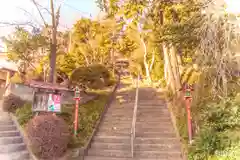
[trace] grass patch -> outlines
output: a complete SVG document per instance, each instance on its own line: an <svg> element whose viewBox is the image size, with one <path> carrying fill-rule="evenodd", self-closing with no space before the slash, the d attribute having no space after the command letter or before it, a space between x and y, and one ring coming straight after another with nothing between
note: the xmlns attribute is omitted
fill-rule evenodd
<svg viewBox="0 0 240 160"><path fill-rule="evenodd" d="M99 95L99 97L98 98L80 106L79 109L78 129L78 136L76 137L72 137L71 141L69 145L69 148L73 148L80 147L84 146L87 141L89 137L92 133L95 126L95 124L100 117L106 103L107 99L107 95L103 94L104 95ZM75 106L73 105L68 105L63 107L63 112L59 114L60 116L64 118L69 125L70 128L73 134L73 130L74 124L73 125L74 120L74 116Z"/></svg>
<svg viewBox="0 0 240 160"><path fill-rule="evenodd" d="M79 106L79 110L78 129L78 136L75 138L72 137L71 141L69 145L69 148L73 148L80 147L84 146L87 141L89 137L92 133L96 122L99 119L107 100L108 95L107 93L109 92L100 92L102 93L98 93L98 97L97 98ZM24 128L25 126L28 122L33 117L32 108L32 104L27 102L24 106L16 110L15 115L20 125ZM62 112L57 114L59 116L63 118L67 123L73 134L73 129L74 123L73 125L74 120L75 110L75 105L62 105Z"/></svg>
<svg viewBox="0 0 240 160"><path fill-rule="evenodd" d="M32 110L32 104L30 103L25 103L23 107L17 109L15 113L15 115L17 118L19 124L23 127L25 127L25 126L28 122L31 118L32 120L33 115Z"/></svg>

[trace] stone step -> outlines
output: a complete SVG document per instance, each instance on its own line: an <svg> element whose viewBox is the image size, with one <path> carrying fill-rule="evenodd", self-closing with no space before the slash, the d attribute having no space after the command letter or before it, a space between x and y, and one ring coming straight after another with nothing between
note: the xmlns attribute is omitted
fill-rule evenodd
<svg viewBox="0 0 240 160"><path fill-rule="evenodd" d="M156 117L149 115L150 116L145 116L137 117L137 121L140 122L171 122L171 120L170 116L165 115ZM128 116L130 117L120 116L116 116L106 115L103 120L103 122L119 122L121 123L123 121L127 121L131 123L132 121L132 117Z"/></svg>
<svg viewBox="0 0 240 160"><path fill-rule="evenodd" d="M166 151L168 153L174 152L179 152L180 150L180 145L174 144L134 144L134 150L137 151ZM114 150L131 150L131 146L130 143L109 143L93 142L91 146L91 149L97 150L95 149Z"/></svg>
<svg viewBox="0 0 240 160"><path fill-rule="evenodd" d="M159 105L165 105L166 103L166 101L162 99L154 97L150 98L152 99L146 99L144 98L140 99L139 97L138 101L138 104L143 105L154 105L152 106L156 105L154 106Z"/></svg>
<svg viewBox="0 0 240 160"><path fill-rule="evenodd" d="M163 108L165 107L159 108L161 107L153 108L154 107L150 108L142 108L138 107L137 110L138 113L151 113L149 114L154 113L169 113L169 112L168 108ZM123 115L128 114L133 114L133 112L134 108L110 108L112 109L108 109L107 114L119 114Z"/></svg>
<svg viewBox="0 0 240 160"><path fill-rule="evenodd" d="M14 125L0 125L0 131L13 131L17 129L18 128Z"/></svg>
<svg viewBox="0 0 240 160"><path fill-rule="evenodd" d="M94 136L93 141L96 142L105 143L103 142L108 143L130 143L130 136Z"/></svg>
<svg viewBox="0 0 240 160"><path fill-rule="evenodd" d="M129 108L122 107L120 108L109 108L107 111L107 113L113 114L120 113L129 113L127 112L133 113L133 109L135 109L133 107Z"/></svg>
<svg viewBox="0 0 240 160"><path fill-rule="evenodd" d="M0 153L4 153L15 152L26 150L26 145L24 143L21 143L17 144L12 144L4 145L0 145Z"/></svg>
<svg viewBox="0 0 240 160"><path fill-rule="evenodd" d="M143 116L147 115L158 116L166 115L169 116L169 111L166 109L152 109L154 110L148 109L140 109L138 108L137 112L137 116ZM123 116L130 117L128 116L132 117L133 115L133 110L129 111L130 110L123 110L117 109L119 110L115 110L109 111L108 110L107 115L116 116Z"/></svg>
<svg viewBox="0 0 240 160"><path fill-rule="evenodd" d="M112 115L107 113L104 118L109 119L119 119L124 120L124 119L128 120L132 119L132 115Z"/></svg>
<svg viewBox="0 0 240 160"><path fill-rule="evenodd" d="M125 132L115 131L117 130L109 132L100 130L97 132L98 137L99 136L130 136L130 130L129 132Z"/></svg>
<svg viewBox="0 0 240 160"><path fill-rule="evenodd" d="M179 143L178 139L176 137L170 138L165 137L159 138L146 138L136 137L135 140L135 144L172 144ZM126 143L126 144L130 143L130 136L95 136L93 139L94 142L105 143Z"/></svg>
<svg viewBox="0 0 240 160"><path fill-rule="evenodd" d="M160 125L161 123L157 124L159 125L153 126L145 125L137 123L135 129L136 127L136 132L142 132L146 131L151 132L164 132L162 131L174 132L174 128L172 126ZM117 131L124 132L128 132L130 131L132 127L130 123L130 125L120 125L122 126L115 124L117 125L102 125L99 130L102 131L107 131L107 132L116 130Z"/></svg>
<svg viewBox="0 0 240 160"><path fill-rule="evenodd" d="M138 102L138 106L142 107L144 108L145 106L148 107L160 108L165 107L165 109L167 105L166 104L164 101L158 101L160 100L154 101L155 100L151 101L147 101L141 100L139 101ZM109 107L112 108L134 108L135 102L135 96L133 101L124 101L124 99L125 98L121 98L123 101L121 102L115 103L111 104L113 105Z"/></svg>
<svg viewBox="0 0 240 160"><path fill-rule="evenodd" d="M18 137L4 137L0 138L0 145L8 144L12 144L21 143L23 142L23 140L20 136Z"/></svg>
<svg viewBox="0 0 240 160"><path fill-rule="evenodd" d="M134 144L134 150L137 151L166 151L168 153L175 152L173 153L180 152L181 147L179 146L181 145L175 144Z"/></svg>
<svg viewBox="0 0 240 160"><path fill-rule="evenodd" d="M150 112L160 112L158 111L162 112L161 111L169 112L169 109L165 106L138 106L138 111L144 111L149 113Z"/></svg>
<svg viewBox="0 0 240 160"><path fill-rule="evenodd" d="M12 120L10 119L5 121L0 121L0 126L3 125L13 125L14 124Z"/></svg>
<svg viewBox="0 0 240 160"><path fill-rule="evenodd" d="M158 112L156 113L160 112L165 113L169 113L169 109L165 107L158 107L154 108L156 107L149 108L151 107L147 108L148 107L144 108L139 107L137 108L138 110L137 111L141 113L153 113Z"/></svg>
<svg viewBox="0 0 240 160"><path fill-rule="evenodd" d="M97 142L93 142L91 145L91 149L98 150L96 149L111 150L124 150L128 151L131 150L131 146L130 143L105 143Z"/></svg>
<svg viewBox="0 0 240 160"><path fill-rule="evenodd" d="M0 120L3 118L7 118L5 117L10 118L10 116L8 112L5 112L1 110L0 113L0 118L1 116Z"/></svg>
<svg viewBox="0 0 240 160"><path fill-rule="evenodd" d="M156 137L174 138L176 136L175 132L168 131L154 132L149 132L145 131L147 132L136 132L136 137L145 137L149 138L148 137L152 138L154 137L158 138ZM109 131L99 130L97 133L97 135L104 136L128 136L132 135L130 134L130 130L127 132L117 130L113 130Z"/></svg>
<svg viewBox="0 0 240 160"><path fill-rule="evenodd" d="M152 118L165 117L170 117L170 116L169 112L159 111L161 112L152 112L146 113L139 111L137 113L137 118L152 117Z"/></svg>
<svg viewBox="0 0 240 160"><path fill-rule="evenodd" d="M152 128L153 126L156 127L173 127L172 124L172 122L170 118L167 118L162 121L156 121L158 122L154 121L156 122L152 121L140 121L137 119L136 123L136 127L138 125L143 127L146 128Z"/></svg>
<svg viewBox="0 0 240 160"><path fill-rule="evenodd" d="M179 143L179 140L175 137L163 137L151 138L147 138L143 137L145 138L140 137L136 137L135 142L135 144L174 144Z"/></svg>
<svg viewBox="0 0 240 160"><path fill-rule="evenodd" d="M170 127L172 128L172 122L169 118L169 120L154 122L143 121L145 122L141 121L136 121L136 128L140 127L143 128L155 128L153 127L157 128ZM112 127L125 128L131 128L132 126L132 121L104 121L101 123L101 127L112 128Z"/></svg>
<svg viewBox="0 0 240 160"><path fill-rule="evenodd" d="M172 138L176 137L176 136L175 132L167 131L162 131L160 132L136 132L136 137L152 138L164 137L165 138Z"/></svg>
<svg viewBox="0 0 240 160"><path fill-rule="evenodd" d="M170 112L166 111L161 111L143 112L140 110L138 110L137 113L137 117L139 117L139 118L147 116L147 117L151 116L152 117L170 117ZM115 113L113 112L107 112L105 116L108 117L125 117L132 118L133 116L133 112L128 111L124 111L120 112L116 111Z"/></svg>
<svg viewBox="0 0 240 160"><path fill-rule="evenodd" d="M157 160L154 158L122 158L110 157L106 157L92 156L87 156L83 159L86 160ZM175 160L179 160L181 159L177 159ZM176 159L171 159L174 160ZM166 160L165 158L164 160Z"/></svg>
<svg viewBox="0 0 240 160"><path fill-rule="evenodd" d="M166 151L135 151L134 153L134 157L137 158L144 158L146 159L151 158L171 160L180 160L181 158L181 153L179 152L173 152L169 153ZM128 151L124 150L113 150L95 149L91 149L88 151L88 155L93 156L101 156L108 157L125 158L131 158L131 152L129 149Z"/></svg>
<svg viewBox="0 0 240 160"><path fill-rule="evenodd" d="M0 137L13 137L20 136L20 133L17 131L1 131L0 133Z"/></svg>
<svg viewBox="0 0 240 160"><path fill-rule="evenodd" d="M126 117L122 116L120 117L116 117L109 115L105 115L104 119L103 117L103 122L110 122L108 121L113 122L120 122L124 121L131 122L132 121L132 117Z"/></svg>
<svg viewBox="0 0 240 160"><path fill-rule="evenodd" d="M110 157L106 157L92 156L87 156L83 159L86 160L134 160L130 158L120 158Z"/></svg>
<svg viewBox="0 0 240 160"><path fill-rule="evenodd" d="M88 150L88 155L93 156L98 156L111 157L122 158L120 157L126 158L130 158L131 156L130 150L108 150L100 149L96 149L90 148L92 149Z"/></svg>
<svg viewBox="0 0 240 160"><path fill-rule="evenodd" d="M108 110L110 110L119 109L130 110L134 109L135 105L135 103L127 102L118 102L120 103L112 104ZM167 105L163 104L155 103L150 104L148 103L138 103L138 108L141 109L153 109L151 110L158 109L168 109Z"/></svg>
<svg viewBox="0 0 240 160"><path fill-rule="evenodd" d="M153 159L166 160L182 160L182 157L181 152L170 152L170 153L167 151L136 151L134 152L134 156L136 159L143 158L148 159L148 158L152 159L155 158Z"/></svg>
<svg viewBox="0 0 240 160"><path fill-rule="evenodd" d="M121 126L130 126L132 121L120 121L116 120L108 121L110 120L106 120L101 122L101 127L104 126L111 126L109 127L118 125Z"/></svg>
<svg viewBox="0 0 240 160"><path fill-rule="evenodd" d="M0 116L0 122L11 121L13 120L8 116Z"/></svg>
<svg viewBox="0 0 240 160"><path fill-rule="evenodd" d="M149 101L140 100L139 102L138 100L138 107L141 108L166 108L167 106L165 102L161 101L151 101L147 102ZM120 105L125 107L128 108L134 108L135 103L134 99L133 101L125 101L123 100L120 104ZM114 108L114 104L112 107Z"/></svg>
<svg viewBox="0 0 240 160"><path fill-rule="evenodd" d="M136 121L139 122L143 122L154 123L159 122L157 123L161 122L166 123L167 122L171 122L171 120L170 116L165 115L156 117L150 115L148 116L140 116L142 117L138 116Z"/></svg>
<svg viewBox="0 0 240 160"><path fill-rule="evenodd" d="M172 127L172 122L170 118L163 118L159 117L161 118L144 119L146 120L142 119L137 119L136 124L137 125L146 126L150 126L150 127L154 126L154 124L157 126L168 126ZM114 118L116 119L112 118L113 119L106 118L108 119L104 119L101 123L101 127L105 125L105 126L109 126L109 127L113 126L117 126L121 127L122 126L127 126L125 127L129 126L129 128L132 124L132 120L128 119L129 120L124 119L120 121L121 120Z"/></svg>
<svg viewBox="0 0 240 160"><path fill-rule="evenodd" d="M0 155L0 158L3 160L30 160L30 156L28 151L25 150L25 151L16 152L12 153L5 153Z"/></svg>
<svg viewBox="0 0 240 160"><path fill-rule="evenodd" d="M97 136L130 136L130 132L117 132L119 131L112 132L98 131L97 134Z"/></svg>

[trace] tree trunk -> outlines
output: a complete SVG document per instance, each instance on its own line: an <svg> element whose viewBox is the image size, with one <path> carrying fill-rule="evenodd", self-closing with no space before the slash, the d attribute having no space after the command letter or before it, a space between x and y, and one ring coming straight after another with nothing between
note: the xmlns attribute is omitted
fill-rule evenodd
<svg viewBox="0 0 240 160"><path fill-rule="evenodd" d="M57 35L56 20L54 9L53 0L50 0L51 9L52 15L51 14L52 20L52 37L50 47L51 51L50 56L50 71L49 82L51 83L55 83L56 81L55 75L56 65L56 60L57 44L57 37L56 37Z"/></svg>
<svg viewBox="0 0 240 160"><path fill-rule="evenodd" d="M144 64L147 80L150 84L151 82L150 70L147 62L147 48L145 43L142 37L141 40L141 41L143 45L144 49Z"/></svg>
<svg viewBox="0 0 240 160"><path fill-rule="evenodd" d="M176 53L177 57L177 61L179 66L182 66L183 65L182 56L182 51L180 47L177 49L177 55Z"/></svg>
<svg viewBox="0 0 240 160"><path fill-rule="evenodd" d="M165 74L165 78L167 79L165 79L169 87L172 89L173 93L176 93L176 85L174 76L172 67L169 54L168 55L168 50L166 44L163 42L162 44L164 56L164 62Z"/></svg>
<svg viewBox="0 0 240 160"><path fill-rule="evenodd" d="M170 49L170 57L171 57L170 59L172 68L173 74L175 80L176 88L178 91L181 87L181 82L179 70L178 60L177 59L176 50L174 46L171 46Z"/></svg>
<svg viewBox="0 0 240 160"><path fill-rule="evenodd" d="M149 68L150 72L152 71L155 60L155 53L153 51L151 63Z"/></svg>

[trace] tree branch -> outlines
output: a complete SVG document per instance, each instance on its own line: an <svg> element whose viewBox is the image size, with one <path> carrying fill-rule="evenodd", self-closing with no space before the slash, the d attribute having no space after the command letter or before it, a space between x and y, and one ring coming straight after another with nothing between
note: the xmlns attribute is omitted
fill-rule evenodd
<svg viewBox="0 0 240 160"><path fill-rule="evenodd" d="M48 25L45 20L40 10L38 2L37 4L35 0L31 0L37 9L40 16L45 26L47 27Z"/></svg>
<svg viewBox="0 0 240 160"><path fill-rule="evenodd" d="M1 25L0 27L14 26L31 26L33 28L38 28L30 21L28 22L0 22L0 26Z"/></svg>
<svg viewBox="0 0 240 160"><path fill-rule="evenodd" d="M55 16L56 20L55 19L56 22L55 27L58 28L60 17L60 13L61 5L60 5L57 10L56 14L56 18Z"/></svg>
<svg viewBox="0 0 240 160"><path fill-rule="evenodd" d="M27 15L31 17L31 19L32 19L40 26L42 26L42 24L41 24L36 20L35 16L32 15L34 14L32 14L26 10L22 8L16 7L21 10Z"/></svg>

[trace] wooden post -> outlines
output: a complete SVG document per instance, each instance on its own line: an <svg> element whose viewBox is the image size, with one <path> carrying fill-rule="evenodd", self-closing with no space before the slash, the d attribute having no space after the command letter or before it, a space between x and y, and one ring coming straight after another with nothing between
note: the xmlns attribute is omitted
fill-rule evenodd
<svg viewBox="0 0 240 160"><path fill-rule="evenodd" d="M7 87L10 82L10 71L7 71L6 80L5 87Z"/></svg>

